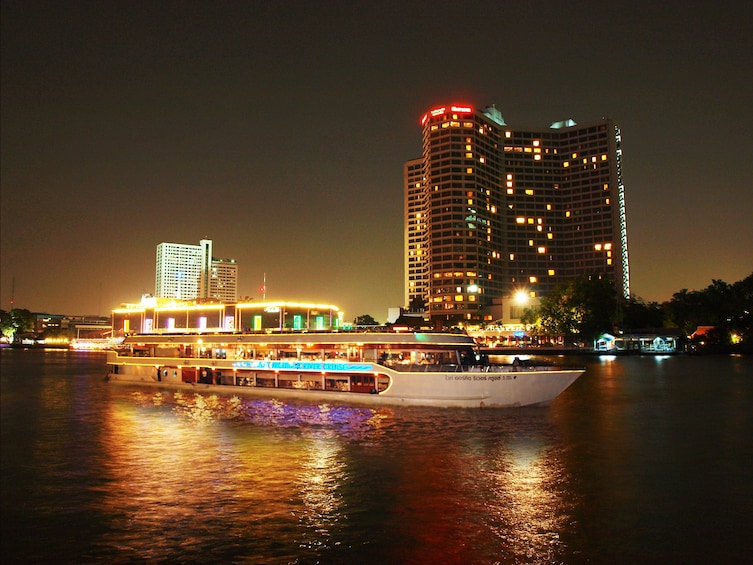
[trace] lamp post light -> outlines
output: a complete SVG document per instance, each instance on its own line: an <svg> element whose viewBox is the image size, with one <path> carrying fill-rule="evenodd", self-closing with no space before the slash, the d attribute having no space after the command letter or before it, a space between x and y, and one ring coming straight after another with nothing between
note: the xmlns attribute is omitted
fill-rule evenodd
<svg viewBox="0 0 753 565"><path fill-rule="evenodd" d="M528 305L529 301L529 294L524 290L518 290L514 295L514 300L517 305L521 307Z"/></svg>

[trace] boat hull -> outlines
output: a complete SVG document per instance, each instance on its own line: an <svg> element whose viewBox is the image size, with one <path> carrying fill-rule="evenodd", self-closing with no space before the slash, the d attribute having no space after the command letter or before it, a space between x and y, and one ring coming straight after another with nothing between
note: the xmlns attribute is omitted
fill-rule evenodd
<svg viewBox="0 0 753 565"><path fill-rule="evenodd" d="M356 403L370 405L397 405L470 408L489 407L514 407L547 405L566 389L583 373L583 369L556 369L548 367L529 367L518 370L496 370L492 367L457 367L452 371L397 371L378 364L362 363L356 366L363 375L373 375L377 384L370 389L328 390L327 380L344 376L339 367L320 363L315 370L304 364L286 371L274 370L238 370L231 362L213 361L208 368L203 361L194 359L151 358L147 361L133 358L123 359L111 352L109 377L110 382L150 385L215 393L270 397L310 399L316 401ZM210 373L208 382L202 373Z"/></svg>

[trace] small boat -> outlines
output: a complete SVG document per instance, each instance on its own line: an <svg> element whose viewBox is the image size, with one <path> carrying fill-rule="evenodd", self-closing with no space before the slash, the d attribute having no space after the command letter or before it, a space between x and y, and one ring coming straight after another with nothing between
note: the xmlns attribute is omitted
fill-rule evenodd
<svg viewBox="0 0 753 565"><path fill-rule="evenodd" d="M585 371L581 368L569 368L530 364L523 366L492 364L479 352L473 338L464 334L379 331L267 332L245 333L222 332L181 334L171 333L128 335L118 349L108 352L109 378L111 382L142 383L233 393L371 404L453 407L517 407L549 404Z"/></svg>

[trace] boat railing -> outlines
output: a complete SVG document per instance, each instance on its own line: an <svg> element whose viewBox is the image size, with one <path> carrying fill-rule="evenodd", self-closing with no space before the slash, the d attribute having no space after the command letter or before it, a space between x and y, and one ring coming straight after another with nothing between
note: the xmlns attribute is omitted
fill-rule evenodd
<svg viewBox="0 0 753 565"><path fill-rule="evenodd" d="M385 364L390 368L399 372L415 373L418 372L440 372L444 373L459 372L486 373L534 372L555 370L554 366L546 365L536 365L530 364L518 367L510 365L493 364L477 365L445 364L399 364Z"/></svg>

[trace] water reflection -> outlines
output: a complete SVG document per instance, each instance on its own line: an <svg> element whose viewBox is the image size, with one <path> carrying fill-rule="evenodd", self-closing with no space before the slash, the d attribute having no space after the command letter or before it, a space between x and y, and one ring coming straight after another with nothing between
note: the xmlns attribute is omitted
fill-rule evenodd
<svg viewBox="0 0 753 565"><path fill-rule="evenodd" d="M208 539L218 552L232 552L241 539L249 562L267 562L273 557L294 559L302 549L318 551L339 543L338 530L347 519L341 489L348 476L348 466L342 450L343 439L361 437L378 428L384 418L367 409L324 405L299 405L270 401L242 401L237 398L183 394L135 392L129 402L112 403L106 419L105 441L109 482L103 493L102 511L113 519L112 529L117 535L105 536L101 543L113 552L131 559L176 559L175 548L180 547L179 559L214 561L219 556L206 554ZM285 540L283 548L277 540Z"/></svg>
<svg viewBox="0 0 753 565"><path fill-rule="evenodd" d="M566 475L561 462L552 448L546 445L542 439L536 436L511 440L491 462L492 466L489 473L488 521L488 527L501 541L505 553L517 562L553 563L558 561L557 557L561 549L560 536L569 523L568 509L562 495Z"/></svg>
<svg viewBox="0 0 753 565"><path fill-rule="evenodd" d="M297 484L303 505L299 512L299 522L305 530L305 536L300 546L312 549L326 548L341 542L336 536L338 528L342 527L342 522L348 518L344 513L344 503L341 487L348 479L347 465L342 456L342 448L336 438L330 437L315 438L306 447L306 457L302 462L302 469L298 476Z"/></svg>

